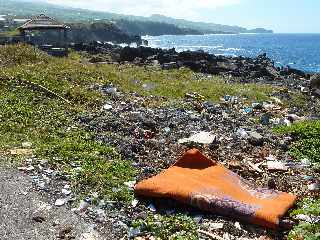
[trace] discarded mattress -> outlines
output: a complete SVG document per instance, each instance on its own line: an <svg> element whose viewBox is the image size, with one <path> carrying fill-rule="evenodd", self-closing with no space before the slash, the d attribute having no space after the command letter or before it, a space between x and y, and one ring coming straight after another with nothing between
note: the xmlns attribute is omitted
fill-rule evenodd
<svg viewBox="0 0 320 240"><path fill-rule="evenodd" d="M227 216L269 228L276 229L279 225L280 218L292 207L296 200L296 196L287 193L261 188L256 188L250 183L231 171L219 164L205 157L199 150L194 149L185 153L173 166L156 176L138 183L135 187L135 193L141 196L161 198L171 198L186 204L217 214Z"/></svg>

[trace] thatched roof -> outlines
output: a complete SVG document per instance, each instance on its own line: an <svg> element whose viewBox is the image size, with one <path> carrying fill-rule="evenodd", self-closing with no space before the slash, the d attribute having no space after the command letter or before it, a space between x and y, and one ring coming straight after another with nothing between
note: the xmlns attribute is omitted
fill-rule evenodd
<svg viewBox="0 0 320 240"><path fill-rule="evenodd" d="M66 25L57 21L56 19L49 17L43 14L40 15L35 17L28 21L18 28L20 30L30 30L49 29L66 29L70 28Z"/></svg>

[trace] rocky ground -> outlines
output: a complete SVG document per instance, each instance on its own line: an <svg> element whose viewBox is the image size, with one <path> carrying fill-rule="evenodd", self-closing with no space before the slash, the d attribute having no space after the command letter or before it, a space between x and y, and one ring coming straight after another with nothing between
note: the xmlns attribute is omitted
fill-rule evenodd
<svg viewBox="0 0 320 240"><path fill-rule="evenodd" d="M115 148L123 159L132 159L132 165L137 172L137 177L132 181L125 182L125 186L132 192L136 182L154 175L167 168L188 149L195 147L199 148L209 157L216 160L256 185L296 194L301 199L308 196L314 197L319 195L319 185L320 173L309 158L293 158L287 150L295 139L290 135L279 134L273 129L282 126L288 126L302 121L319 119L316 95L319 77L313 77L300 71L288 68L278 69L264 54L255 59L217 57L203 53L171 53L161 50L143 49L134 50L128 49L120 49L119 57L124 61L133 61L133 64L159 64L164 69L191 67L196 72L202 73L194 75L200 79L215 73L223 77L227 83L262 82L274 86L275 90L269 100L257 102L244 97L225 95L218 101L209 101L197 92L188 92L184 98L172 103L169 99L159 96L143 96L136 93L129 93L112 85L95 84L89 87L102 94L105 104L98 109L83 112L74 117L75 124L71 127L84 129L94 135L96 141ZM133 222L153 216L182 214L191 218L198 227L200 239L286 239L288 226L297 223L297 219L288 215L283 220L282 228L277 231L272 231L200 211L170 200L163 200L135 198L128 204L117 201L106 201L94 191L84 196L73 184L73 177L51 162L36 156L31 150L33 143L24 142L21 149L15 149L4 155L27 156L19 166L20 173L10 170L1 170L1 192L0 205L0 216L5 218L2 236L8 236L8 239L22 239L23 231L27 231L30 235L29 239L40 239L40 235L48 239L155 239L152 232L148 232L141 226L134 226ZM95 45L77 48L88 52L105 53L106 47ZM18 224L21 232L12 231L13 222L18 212L27 212ZM301 109L292 99L292 91L302 94L305 100ZM37 208L39 201L49 212L39 212ZM76 164L70 163L75 173L82 169ZM99 62L105 59L89 56ZM114 188L112 192L117 193L120 189ZM149 103L161 103L154 107ZM187 58L196 59L188 63ZM133 51L141 51L142 56ZM155 87L149 84L146 89ZM319 219L312 219L318 224ZM68 223L65 228L65 218ZM20 210L11 212L15 208Z"/></svg>
<svg viewBox="0 0 320 240"><path fill-rule="evenodd" d="M141 172L135 182L128 182L128 188L132 188L136 181L149 177L168 167L189 148L196 147L202 149L207 155L228 167L256 185L293 193L301 197L313 194L311 187L315 179L319 179L320 174L313 171L310 160L304 159L293 159L288 155L287 150L293 138L279 135L272 131L272 127L283 124L289 125L296 121L315 117L313 113L299 117L283 105L280 98L274 98L274 102L259 103L245 104L245 100L232 96L225 96L219 104L201 100L201 96L194 94L188 95L183 103L185 107L163 107L152 109L144 106L144 102L152 99L140 96L123 94L112 87L105 86L100 89L110 95L112 99L100 111L79 117L77 121L84 127L95 133L97 140L115 147L125 159L134 159L133 165ZM140 231L130 228L131 222L136 219L145 217L154 211L169 213L187 212L204 228L213 229L226 239L256 239L267 234L265 229L240 223L234 220L206 214L171 201L164 201L135 199L130 206L125 205L115 202L100 202L92 205L93 199L99 196L87 196L73 211L86 213L85 217L94 220L97 228L101 232L112 234L118 239L128 236L134 237L140 235ZM58 205L66 205L72 203L74 199L71 190L67 187L68 181L56 171L47 169L46 163L33 159L21 170L29 173L32 177L34 183L40 191L45 191L49 196L51 206ZM180 144L179 139L187 138L202 131L209 142L205 144L199 143L195 140ZM283 239L285 232L279 231L272 234L275 239ZM287 218L288 222L295 220Z"/></svg>

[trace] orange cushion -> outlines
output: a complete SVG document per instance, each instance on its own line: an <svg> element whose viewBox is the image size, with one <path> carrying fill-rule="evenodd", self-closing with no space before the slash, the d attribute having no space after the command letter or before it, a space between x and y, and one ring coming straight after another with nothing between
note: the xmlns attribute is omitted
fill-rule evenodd
<svg viewBox="0 0 320 240"><path fill-rule="evenodd" d="M266 227L274 229L278 227L280 219L296 201L296 196L287 193L261 188L256 188L247 181L228 169L207 158L196 148L185 153L185 155L176 162L173 166L156 176L138 183L135 187L135 193L142 196L162 198L171 198L186 204L217 214L228 216Z"/></svg>

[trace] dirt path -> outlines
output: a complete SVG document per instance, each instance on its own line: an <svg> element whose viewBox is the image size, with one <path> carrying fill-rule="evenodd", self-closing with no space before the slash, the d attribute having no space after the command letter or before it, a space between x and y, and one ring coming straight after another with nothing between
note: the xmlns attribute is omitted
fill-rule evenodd
<svg viewBox="0 0 320 240"><path fill-rule="evenodd" d="M65 208L58 208L47 203L44 197L32 189L32 183L29 177L16 170L0 167L0 235L2 240L42 240L65 239L94 240L99 239L108 239L98 234L91 225L87 223L82 219L70 211Z"/></svg>

